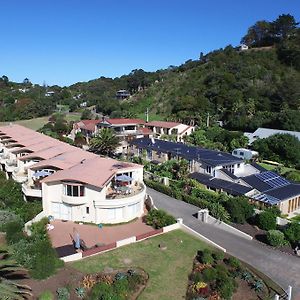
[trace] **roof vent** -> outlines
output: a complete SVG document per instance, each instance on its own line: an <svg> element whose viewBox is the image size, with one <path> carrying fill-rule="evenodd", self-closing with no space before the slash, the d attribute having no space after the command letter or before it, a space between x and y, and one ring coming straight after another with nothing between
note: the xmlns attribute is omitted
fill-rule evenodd
<svg viewBox="0 0 300 300"><path fill-rule="evenodd" d="M80 164L84 164L82 163L86 160L84 159L80 161Z"/></svg>

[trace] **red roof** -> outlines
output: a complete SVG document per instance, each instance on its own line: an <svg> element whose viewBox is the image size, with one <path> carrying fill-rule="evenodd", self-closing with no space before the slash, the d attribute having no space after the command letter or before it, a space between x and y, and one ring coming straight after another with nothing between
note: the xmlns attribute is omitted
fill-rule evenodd
<svg viewBox="0 0 300 300"><path fill-rule="evenodd" d="M82 120L77 123L76 122L77 127L83 129L91 131L95 131L95 128L96 124L100 123L100 120Z"/></svg>
<svg viewBox="0 0 300 300"><path fill-rule="evenodd" d="M173 122L161 121L151 121L153 122L149 122L145 125L150 126L166 128L170 128L169 129L179 125L182 123Z"/></svg>
<svg viewBox="0 0 300 300"><path fill-rule="evenodd" d="M153 133L152 130L151 130L148 128L140 128L139 130L143 133L141 134L148 135Z"/></svg>

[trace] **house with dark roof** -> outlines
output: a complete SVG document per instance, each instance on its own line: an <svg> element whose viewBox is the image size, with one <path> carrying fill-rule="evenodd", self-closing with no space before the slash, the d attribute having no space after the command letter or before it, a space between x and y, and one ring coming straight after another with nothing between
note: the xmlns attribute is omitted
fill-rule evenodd
<svg viewBox="0 0 300 300"><path fill-rule="evenodd" d="M235 175L244 172L244 162L239 158L235 157L229 153L192 146L181 143L175 143L158 139L140 138L132 141L130 150L132 155L142 156L144 155L147 160L151 161L153 160L163 162L172 159L185 158L189 163L189 168L191 172L197 172L210 175L216 177L219 170L224 169Z"/></svg>

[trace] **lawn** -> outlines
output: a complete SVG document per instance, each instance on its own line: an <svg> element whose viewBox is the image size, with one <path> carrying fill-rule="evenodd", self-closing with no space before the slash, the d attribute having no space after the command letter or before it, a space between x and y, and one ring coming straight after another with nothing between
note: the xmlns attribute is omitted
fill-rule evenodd
<svg viewBox="0 0 300 300"><path fill-rule="evenodd" d="M20 120L13 122L0 122L0 126L4 126L9 124L10 123L15 123L23 126L33 130L37 130L44 126L48 121L49 117L50 116L46 116L46 117L35 118L27 120Z"/></svg>
<svg viewBox="0 0 300 300"><path fill-rule="evenodd" d="M139 298L140 300L153 299L167 300L172 299L184 299L185 297L188 280L188 276L191 272L193 259L198 250L209 247L208 245L192 236L180 230L177 230L134 244L122 247L118 249L102 254L73 263L71 266L83 272L93 273L102 271L106 267L116 268L133 266L143 268L149 274L150 278L146 288ZM161 243L166 244L167 250L162 250L157 246Z"/></svg>

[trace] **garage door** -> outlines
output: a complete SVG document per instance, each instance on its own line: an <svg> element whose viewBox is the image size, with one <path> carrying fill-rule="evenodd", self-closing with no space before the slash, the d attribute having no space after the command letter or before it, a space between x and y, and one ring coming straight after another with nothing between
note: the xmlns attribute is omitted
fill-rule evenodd
<svg viewBox="0 0 300 300"><path fill-rule="evenodd" d="M52 203L52 213L55 219L70 220L71 220L71 207L62 203Z"/></svg>

